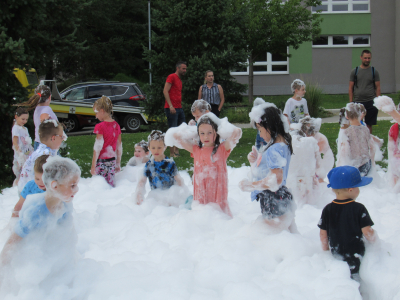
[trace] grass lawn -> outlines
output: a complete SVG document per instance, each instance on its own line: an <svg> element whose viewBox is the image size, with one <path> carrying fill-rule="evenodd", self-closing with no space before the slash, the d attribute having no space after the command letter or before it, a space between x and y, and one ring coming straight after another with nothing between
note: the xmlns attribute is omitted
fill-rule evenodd
<svg viewBox="0 0 400 300"><path fill-rule="evenodd" d="M76 161L82 170L82 177L89 177L95 137L93 134L88 136L83 136L69 137L67 142L69 147L69 157ZM227 164L232 167L239 167L243 165L249 165L247 158L247 154L251 151L251 146L255 144L256 130L252 129L243 129L243 135L239 143L228 158ZM141 132L132 134L126 133L122 134L123 153L121 166L125 166L127 162L134 154L134 144L143 139L146 140L149 132ZM337 154L336 139L338 135L339 127L339 123L328 123L322 124L321 133L327 136L331 148L335 155ZM378 121L378 125L373 128L374 134L381 138L385 141L383 148L385 149L384 157L387 159L387 155L386 151L387 145L388 132L391 125L390 121ZM184 150L180 150L181 156L174 159L179 169L190 171L193 167L193 160L188 152ZM378 163L384 167L387 166L383 163ZM165 154L169 154L168 148Z"/></svg>

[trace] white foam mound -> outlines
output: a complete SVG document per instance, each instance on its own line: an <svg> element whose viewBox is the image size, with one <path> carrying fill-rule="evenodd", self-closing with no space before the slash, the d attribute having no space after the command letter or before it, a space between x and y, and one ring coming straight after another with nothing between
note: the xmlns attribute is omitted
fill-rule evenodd
<svg viewBox="0 0 400 300"><path fill-rule="evenodd" d="M181 149L183 149L180 139L175 137L174 134L177 133L183 140L183 141L187 142L191 144L197 144L199 140L199 137L197 131L197 126L192 126L185 124L187 123L182 123L180 126L171 128L167 130L165 134L164 141L166 146L171 146L169 147L175 146Z"/></svg>
<svg viewBox="0 0 400 300"><path fill-rule="evenodd" d="M250 193L241 191L237 185L249 171L250 167L228 168L229 184L228 200L234 218L229 217L214 205L201 205L194 200L191 210L160 204L159 199L144 201L140 206L133 203L131 197L136 185L127 180L113 189L99 176L81 180L74 201L73 220L77 235L77 244L64 235L49 238L48 245L55 244L58 248L45 248L47 257L21 261L22 267L7 274L7 280L16 277L12 285L2 285L0 289L0 299L40 300L69 299L243 299L305 299L309 300L332 299L350 300L361 299L357 282L350 279L348 265L332 257L330 253L321 250L317 225L323 206L334 199L334 195L324 186L326 192L319 200L319 205L304 205L296 210L296 221L300 234L291 234L285 231L277 233L272 230L261 220L259 202L250 202ZM400 202L397 194L370 186L360 188L359 201L367 207L382 242L374 247L368 245L361 269L361 276L365 283L364 293L371 299L390 300L399 298L400 240L398 239ZM8 237L11 211L17 200L17 187L4 189L0 197L0 248ZM70 260L73 251L70 246L66 252L55 251L61 247L63 241L68 241L78 253L73 264ZM190 177L186 172L179 172L189 189L193 190Z"/></svg>
<svg viewBox="0 0 400 300"><path fill-rule="evenodd" d="M396 109L395 105L393 101L390 97L386 96L379 96L375 98L374 99L374 107L375 105L378 109L384 111L382 112L388 113Z"/></svg>

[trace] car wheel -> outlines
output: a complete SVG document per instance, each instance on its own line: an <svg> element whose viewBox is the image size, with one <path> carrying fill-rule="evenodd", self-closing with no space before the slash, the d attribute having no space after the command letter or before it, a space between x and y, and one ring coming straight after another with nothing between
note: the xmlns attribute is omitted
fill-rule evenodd
<svg viewBox="0 0 400 300"><path fill-rule="evenodd" d="M79 123L76 117L74 116L69 116L68 119L64 119L63 124L65 125L67 132L71 132L79 130L79 127L80 129Z"/></svg>
<svg viewBox="0 0 400 300"><path fill-rule="evenodd" d="M124 126L127 132L134 133L132 132L137 132L140 130L140 126L142 122L142 118L138 115L134 114L128 114L124 119Z"/></svg>

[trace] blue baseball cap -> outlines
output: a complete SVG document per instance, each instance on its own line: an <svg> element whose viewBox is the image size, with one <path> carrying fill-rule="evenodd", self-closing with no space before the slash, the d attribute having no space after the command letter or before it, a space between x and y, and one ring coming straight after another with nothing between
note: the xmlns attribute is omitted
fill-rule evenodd
<svg viewBox="0 0 400 300"><path fill-rule="evenodd" d="M329 180L329 184L327 186L334 189L353 188L359 187L367 185L371 183L373 179L372 177L361 177L360 173L358 169L352 166L342 166L334 168L329 172L327 176Z"/></svg>

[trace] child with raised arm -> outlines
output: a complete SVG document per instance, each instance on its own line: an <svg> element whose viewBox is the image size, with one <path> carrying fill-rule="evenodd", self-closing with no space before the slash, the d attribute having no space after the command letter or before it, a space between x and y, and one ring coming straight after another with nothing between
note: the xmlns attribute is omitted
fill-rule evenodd
<svg viewBox="0 0 400 300"><path fill-rule="evenodd" d="M39 156L46 155L54 156L58 154L57 153L63 141L65 141L67 138L63 130L62 124L55 120L44 120L39 126L38 134L39 134L41 142L38 147L29 157L26 161L23 167L21 172L20 177L18 184L18 190L20 194L28 181L34 180L34 165L36 160Z"/></svg>
<svg viewBox="0 0 400 300"><path fill-rule="evenodd" d="M25 162L33 151L32 142L27 129L24 125L28 122L29 116L28 111L24 108L19 107L15 112L14 124L12 128L12 147L14 151L13 170L16 177L13 186L17 185L22 168Z"/></svg>
<svg viewBox="0 0 400 300"><path fill-rule="evenodd" d="M338 149L338 157L337 166L351 165L359 169L361 176L366 176L370 171L374 164L375 148L374 143L369 130L366 126L362 126L360 122L361 114L361 108L362 104L352 102L347 104L346 109L346 118L350 121L350 126L343 131L343 137L340 145Z"/></svg>
<svg viewBox="0 0 400 300"><path fill-rule="evenodd" d="M236 127L229 123L226 118L221 120L211 113L207 113L198 119L197 128L197 135L199 140L192 137L188 137L182 129L182 125L176 129L170 129L167 133L167 138L172 134L172 139L176 146L189 151L194 159L194 164L193 179L194 191L193 200L197 200L202 204L215 203L219 205L223 212L232 216L229 206L228 199L228 178L226 162L232 150L240 139L242 132L240 128ZM223 138L224 142L219 142Z"/></svg>
<svg viewBox="0 0 400 300"><path fill-rule="evenodd" d="M266 103L253 107L249 115L251 120L255 122L261 136L268 144L263 148L263 152L259 154L254 147L252 152L247 156L251 165L252 177L252 181L245 179L238 184L243 191L251 192L251 201L256 200L260 202L261 210L265 223L280 230L288 230L295 234L297 230L294 219L294 212L296 208L292 194L286 186L286 181L290 164L291 156L293 152L291 135L289 133L289 125L287 119L275 105L270 103Z"/></svg>
<svg viewBox="0 0 400 300"><path fill-rule="evenodd" d="M112 101L107 97L102 95L93 105L93 109L96 114L96 118L101 122L95 125L94 132L96 135L96 140L94 145L94 149L92 162L91 173L93 175L100 175L104 177L107 183L114 187L115 185L115 173L120 171L121 167L120 166L122 151L121 130L119 125L116 121L112 119Z"/></svg>
<svg viewBox="0 0 400 300"><path fill-rule="evenodd" d="M359 194L359 187L367 185L372 181L372 177L361 177L360 173L355 167L349 166L341 166L333 169L328 173L329 185L336 195L336 199L334 200L324 208L318 226L320 229L320 238L323 250L326 251L330 250L335 257L340 256L343 260L347 262L350 268L351 278L360 282L359 271L362 257L365 252L365 246L363 240L363 235L371 244L377 239L377 235L371 227L374 224L371 219L367 210L363 204L355 202Z"/></svg>
<svg viewBox="0 0 400 300"><path fill-rule="evenodd" d="M152 155L151 159L146 164L144 170L143 177L140 179L135 192L135 197L137 204L141 204L144 199L146 181L149 179L150 186L152 190L158 189L165 190L176 184L180 186L184 185L182 178L178 175L178 169L174 161L165 156L166 146L164 142L164 134L158 130L153 130L148 137L149 148Z"/></svg>
<svg viewBox="0 0 400 300"><path fill-rule="evenodd" d="M50 155L42 155L37 158L34 165L34 179L28 182L23 189L21 193L20 198L13 210L12 217L19 217L19 213L25 201L27 196L33 194L44 193L46 189L42 179L43 173L43 166L46 162Z"/></svg>
<svg viewBox="0 0 400 300"><path fill-rule="evenodd" d="M3 265L8 263L18 248L22 239L28 239L31 235L35 240L30 239L29 242L36 243L38 238L46 241L46 237L49 232L68 225L67 229L72 227L72 201L75 195L78 191L78 184L81 172L77 164L70 159L57 157L50 157L43 167L43 181L47 192L28 196L19 214L19 219L15 226L14 231L9 238L4 247L1 254L1 260ZM40 249L45 252L48 249Z"/></svg>
<svg viewBox="0 0 400 300"><path fill-rule="evenodd" d="M148 142L147 142L143 140L138 143L136 143L134 147L135 147L134 156L128 161L127 166L137 166L143 164L144 164L149 161L149 153Z"/></svg>
<svg viewBox="0 0 400 300"><path fill-rule="evenodd" d="M298 123L300 119L308 115L309 115L306 99L303 98L306 92L306 86L303 81L299 79L295 79L291 85L291 89L293 94L293 96L287 100L283 113L287 118L289 123Z"/></svg>

